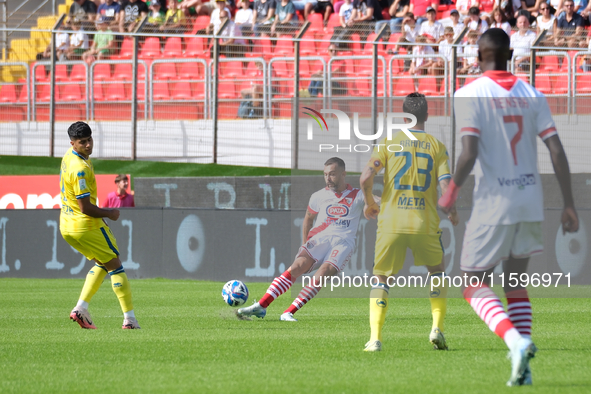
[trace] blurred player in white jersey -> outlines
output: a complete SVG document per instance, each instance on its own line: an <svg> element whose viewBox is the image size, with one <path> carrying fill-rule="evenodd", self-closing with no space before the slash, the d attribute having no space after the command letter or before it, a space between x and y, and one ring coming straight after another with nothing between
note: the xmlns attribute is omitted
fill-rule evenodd
<svg viewBox="0 0 591 394"><path fill-rule="evenodd" d="M263 319L266 314L266 308L278 297L286 292L301 275L317 270L309 285L304 287L291 306L281 315L280 320L285 321L297 321L292 315L313 298L320 290L324 278L333 276L344 269L355 249L356 235L360 217L363 211L364 203L363 193L357 188L352 188L345 180L346 173L344 160L334 157L325 162L324 173L326 187L314 193L310 199L303 222L303 237L304 243L300 248L292 265L280 277L276 277L261 300L248 307L239 309L236 314L240 317L256 316ZM316 218L316 226L312 227Z"/></svg>
<svg viewBox="0 0 591 394"><path fill-rule="evenodd" d="M487 277L500 262L506 275L527 273L529 257L543 251L541 224L543 220L543 199L541 179L537 169L537 148L536 137L540 137L548 147L564 201L564 208L561 219L563 232L576 232L579 225L571 190L569 166L545 97L533 87L506 71L507 61L511 58L510 39L502 29L493 28L484 33L479 40L478 61L484 75L455 94L455 112L463 148L458 160L456 172L446 192L439 200L439 204L446 213L453 207L460 188L473 168L475 176L472 215L466 227L461 258L461 269L469 277L486 278L481 285L464 288L464 297L492 331L504 340L511 352L512 372L507 385L511 386L532 384L529 362L537 350L531 339L531 304L525 287L512 287L505 281L505 293L508 305L506 312L500 300L489 287Z"/></svg>

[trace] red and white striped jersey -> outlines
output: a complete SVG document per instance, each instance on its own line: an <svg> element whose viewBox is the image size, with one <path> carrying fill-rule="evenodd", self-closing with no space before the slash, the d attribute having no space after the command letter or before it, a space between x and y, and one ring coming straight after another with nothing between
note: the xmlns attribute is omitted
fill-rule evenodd
<svg viewBox="0 0 591 394"><path fill-rule="evenodd" d="M347 188L341 193L336 193L327 188L322 189L312 194L307 208L310 212L318 215L316 219L315 226L310 231L308 235L308 240L316 235L326 235L337 236L355 241L359 222L364 206L364 201L363 194L360 189L353 187L347 183Z"/></svg>
<svg viewBox="0 0 591 394"><path fill-rule="evenodd" d="M481 224L492 225L539 221L543 221L543 196L541 180L537 167L537 136L544 140L557 134L554 122L545 96L530 85L508 72L502 71L486 71L482 77L457 91L455 95L455 112L457 124L461 136L468 135L479 137L478 156L474 167L475 183L473 198L473 209L471 219Z"/></svg>

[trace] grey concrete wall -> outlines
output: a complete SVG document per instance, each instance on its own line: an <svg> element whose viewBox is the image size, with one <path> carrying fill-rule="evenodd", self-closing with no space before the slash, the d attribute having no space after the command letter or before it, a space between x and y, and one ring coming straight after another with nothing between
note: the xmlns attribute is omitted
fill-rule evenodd
<svg viewBox="0 0 591 394"><path fill-rule="evenodd" d="M133 278L150 278L161 277L177 279L184 278L223 281L238 279L249 281L267 281L283 272L291 263L301 241L301 228L303 211L166 209L136 209L124 209L118 222L108 222L116 238L123 263L128 275ZM0 214L0 278L14 277L25 278L83 278L92 265L64 241L59 232L59 210L2 210ZM546 252L533 258L530 267L530 272L571 273L571 283L591 284L591 265L588 248L591 238L588 230L591 225L591 210L580 210L581 228L578 234L563 236L559 227L561 210L547 209L543 226ZM357 250L344 273L351 276L371 273L375 240L376 222L362 219L359 228ZM465 226L470 210L460 210L461 223L455 229L447 219L442 221L442 242L445 248L446 273L459 275L459 260ZM425 267L412 267L412 257L409 251L402 275L426 273Z"/></svg>

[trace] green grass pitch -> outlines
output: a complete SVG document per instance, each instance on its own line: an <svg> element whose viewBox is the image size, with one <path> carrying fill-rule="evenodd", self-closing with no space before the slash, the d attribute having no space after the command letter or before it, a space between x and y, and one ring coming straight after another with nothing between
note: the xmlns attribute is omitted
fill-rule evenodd
<svg viewBox="0 0 591 394"><path fill-rule="evenodd" d="M534 387L505 388L511 370L504 345L475 315L463 299L450 299L445 330L450 348L447 352L432 350L428 340L431 321L428 299L391 299L384 335L384 350L380 353L364 353L362 349L369 336L368 299L340 299L316 298L296 315L298 323L280 322L277 318L291 302L289 292L271 305L264 320L240 321L233 317L233 309L224 305L220 295L222 283L165 279L132 280L135 310L142 330L121 330L122 318L118 302L107 279L93 300L90 309L98 330L83 330L67 318L83 285L83 280L0 279L0 393L65 393L360 393L496 393L500 392L591 393L590 316L588 299L534 299L534 339L540 350L532 363ZM267 289L266 283L249 283L250 303Z"/></svg>

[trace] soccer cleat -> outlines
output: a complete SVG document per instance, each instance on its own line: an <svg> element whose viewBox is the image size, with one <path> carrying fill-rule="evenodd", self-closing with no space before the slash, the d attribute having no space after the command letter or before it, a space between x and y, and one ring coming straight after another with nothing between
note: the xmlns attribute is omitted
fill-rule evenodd
<svg viewBox="0 0 591 394"><path fill-rule="evenodd" d="M528 365L525 370L524 375L523 385L531 385L533 384L530 366Z"/></svg>
<svg viewBox="0 0 591 394"><path fill-rule="evenodd" d="M255 302L254 304L248 307L238 309L238 310L236 314L240 317L247 317L254 316L261 319L265 317L266 315L266 308L261 307L259 303Z"/></svg>
<svg viewBox="0 0 591 394"><path fill-rule="evenodd" d="M293 313L289 312L285 312L280 316L280 320L282 321L286 321L297 322L298 320L294 318Z"/></svg>
<svg viewBox="0 0 591 394"><path fill-rule="evenodd" d="M440 329L436 327L431 332L429 338L430 343L433 344L434 350L448 350L448 347L444 336Z"/></svg>
<svg viewBox="0 0 591 394"><path fill-rule="evenodd" d="M141 329L138 322L136 318L130 318L125 318L122 327L122 329Z"/></svg>
<svg viewBox="0 0 591 394"><path fill-rule="evenodd" d="M527 376L525 371L529 369L529 360L534 357L537 350L537 348L529 338L521 338L516 344L514 348L510 350L511 355L512 371L511 377L506 386L520 386L525 384ZM531 371L529 375L531 380Z"/></svg>
<svg viewBox="0 0 591 394"><path fill-rule="evenodd" d="M365 346L364 351L369 352L375 352L380 351L382 350L382 346L381 341L377 340L375 341L370 341L365 344Z"/></svg>
<svg viewBox="0 0 591 394"><path fill-rule="evenodd" d="M96 329L93 323L89 313L87 310L77 307L75 307L70 314L70 319L78 323L82 329Z"/></svg>

